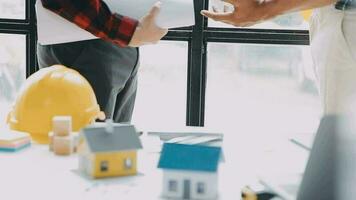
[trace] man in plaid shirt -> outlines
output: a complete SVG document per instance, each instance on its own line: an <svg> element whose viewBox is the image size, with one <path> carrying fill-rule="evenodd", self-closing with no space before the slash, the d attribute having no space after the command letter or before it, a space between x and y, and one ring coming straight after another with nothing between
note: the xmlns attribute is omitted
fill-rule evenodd
<svg viewBox="0 0 356 200"><path fill-rule="evenodd" d="M235 11L222 13L205 10L201 12L204 16L236 26L250 26L272 18L278 15L301 10L314 9L314 13L310 22L311 46L311 51L317 79L319 83L320 95L322 99L324 114L342 114L352 112L356 112L356 76L356 0L291 0L223 0L235 6Z"/></svg>
<svg viewBox="0 0 356 200"><path fill-rule="evenodd" d="M61 64L72 68L78 71L89 81L93 88L97 97L98 102L101 108L105 113L107 118L111 118L116 122L130 122L133 111L137 87L137 72L139 64L139 52L137 47L147 44L156 43L167 33L167 29L162 29L156 26L155 19L160 9L160 3L158 2L154 5L149 13L139 21L116 13L112 13L110 9L103 0L37 0L36 6L38 29L38 59L40 68L47 67L56 64Z"/></svg>

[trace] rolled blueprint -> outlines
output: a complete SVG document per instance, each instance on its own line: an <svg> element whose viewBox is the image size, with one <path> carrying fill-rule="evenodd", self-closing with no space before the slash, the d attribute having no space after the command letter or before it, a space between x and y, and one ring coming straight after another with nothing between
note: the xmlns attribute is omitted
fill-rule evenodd
<svg viewBox="0 0 356 200"><path fill-rule="evenodd" d="M161 5L161 9L156 22L159 27L166 28L173 28L189 26L194 25L195 22L194 17L194 5L193 0L160 0L162 4ZM139 19L146 15L153 6L158 0L103 0L108 5L112 12L114 12L137 19Z"/></svg>
<svg viewBox="0 0 356 200"><path fill-rule="evenodd" d="M78 41L94 39L97 37L83 29L68 21L56 14L44 8L40 0L37 0L36 7L38 34L38 42L43 45L64 43ZM157 18L157 26L164 28L174 28L194 25L194 11L193 0L161 0L162 3L160 12ZM112 12L138 19L146 15L155 3L158 0L103 0L107 4Z"/></svg>

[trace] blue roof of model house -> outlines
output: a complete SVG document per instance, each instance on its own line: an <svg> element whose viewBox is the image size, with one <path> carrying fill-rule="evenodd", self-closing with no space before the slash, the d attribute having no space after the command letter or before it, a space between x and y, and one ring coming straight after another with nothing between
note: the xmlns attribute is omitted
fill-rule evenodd
<svg viewBox="0 0 356 200"><path fill-rule="evenodd" d="M220 159L221 153L221 148L217 147L204 146L198 145L191 145L179 144L168 143L164 144L159 162L158 167L163 169L186 170L200 171L215 172L217 171Z"/></svg>

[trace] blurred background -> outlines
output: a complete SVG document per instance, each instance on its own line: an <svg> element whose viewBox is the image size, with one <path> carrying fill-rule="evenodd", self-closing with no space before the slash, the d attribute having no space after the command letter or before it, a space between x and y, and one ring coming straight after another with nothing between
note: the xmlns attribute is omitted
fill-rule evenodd
<svg viewBox="0 0 356 200"><path fill-rule="evenodd" d="M4 124L5 119L8 111L15 98L16 93L22 84L26 77L26 36L24 35L10 34L0 33L0 112L0 118L1 124ZM0 18L7 19L16 20L25 19L26 14L25 9L25 0L0 0Z"/></svg>
<svg viewBox="0 0 356 200"><path fill-rule="evenodd" d="M318 125L320 114L320 105L317 84L313 67L309 46L255 44L217 43L209 42L207 50L207 78L205 118L205 126L224 131L228 128L235 128L237 132L242 131L274 133L295 132L314 133ZM188 61L188 43L183 41L163 41L156 45L141 47L141 65L139 77L139 87L133 122L140 129L144 130L171 129L184 127L186 121ZM26 35L0 33L0 121L4 122L9 108L14 101L16 93L25 79L26 73ZM279 17L271 21L251 27L257 29L309 30L309 12L291 14ZM0 18L25 19L25 0L0 0ZM210 21L208 27L232 27ZM217 5L222 9L229 9L231 8Z"/></svg>

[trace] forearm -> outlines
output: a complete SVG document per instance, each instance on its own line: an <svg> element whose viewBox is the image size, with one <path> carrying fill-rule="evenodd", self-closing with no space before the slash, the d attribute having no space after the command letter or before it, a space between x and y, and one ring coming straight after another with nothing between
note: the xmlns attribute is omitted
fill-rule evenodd
<svg viewBox="0 0 356 200"><path fill-rule="evenodd" d="M225 0L232 4L235 8L233 12L229 13L219 13L203 10L201 13L205 16L217 21L221 21L232 25L242 27L251 26L258 23L271 19L279 15L297 11L311 9L328 5L335 3L338 0Z"/></svg>

